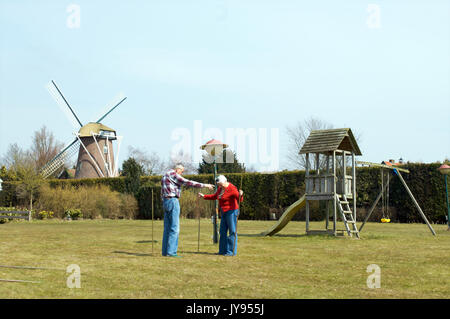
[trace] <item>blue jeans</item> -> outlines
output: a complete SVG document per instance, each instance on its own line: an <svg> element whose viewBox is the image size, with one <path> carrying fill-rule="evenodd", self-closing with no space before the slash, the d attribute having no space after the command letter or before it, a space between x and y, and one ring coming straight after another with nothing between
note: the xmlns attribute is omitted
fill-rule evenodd
<svg viewBox="0 0 450 319"><path fill-rule="evenodd" d="M219 246L219 255L237 255L237 235L236 231L237 219L239 212L239 210L230 210L226 212L222 212L222 214L219 233L220 233ZM234 244L236 239L236 245Z"/></svg>
<svg viewBox="0 0 450 319"><path fill-rule="evenodd" d="M164 220L164 228L162 244L162 256L173 256L177 255L178 242L179 234L179 221L180 207L178 198L163 198Z"/></svg>

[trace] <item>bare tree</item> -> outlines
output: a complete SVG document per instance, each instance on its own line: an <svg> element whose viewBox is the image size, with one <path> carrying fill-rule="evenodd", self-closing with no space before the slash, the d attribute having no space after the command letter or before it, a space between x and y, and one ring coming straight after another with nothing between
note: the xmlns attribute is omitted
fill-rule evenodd
<svg viewBox="0 0 450 319"><path fill-rule="evenodd" d="M312 130L317 130L332 129L333 125L317 118L311 117L301 122L299 122L292 127L288 126L286 128L288 139L288 152L287 156L289 163L292 168L301 169L306 169L306 159L304 154L300 155L299 152L309 135Z"/></svg>
<svg viewBox="0 0 450 319"><path fill-rule="evenodd" d="M291 168L304 169L306 168L306 158L304 154L299 154L299 152L308 137L313 130L320 130L333 129L334 127L332 124L319 119L317 118L311 117L301 122L299 122L295 125L291 127L288 126L286 129L288 138L288 153L287 157ZM320 154L319 159L319 167L324 168L326 164L326 157ZM356 140L359 145L361 138L361 134L353 131ZM349 164L352 159L348 158L348 164ZM310 167L314 167L311 162L310 163Z"/></svg>
<svg viewBox="0 0 450 319"><path fill-rule="evenodd" d="M197 168L198 168L198 164L194 163L190 154L185 153L181 148L177 153L173 153L171 154L167 165L166 168L171 168L175 166L176 164L180 164L184 166L185 170L184 171L185 174L196 174L198 173Z"/></svg>
<svg viewBox="0 0 450 319"><path fill-rule="evenodd" d="M151 153L146 153L148 152L129 146L128 151L129 156L135 159L137 163L141 165L144 170L144 175L158 175L162 174L165 170L167 165L159 156L156 152L152 151Z"/></svg>
<svg viewBox="0 0 450 319"><path fill-rule="evenodd" d="M16 143L10 144L5 154L2 158L2 164L11 172L16 175L21 167L30 166L31 162L31 157L30 159L29 153L24 150Z"/></svg>
<svg viewBox="0 0 450 319"><path fill-rule="evenodd" d="M39 131L35 131L32 140L32 144L29 151L32 158L35 162L36 167L39 169L52 159L60 152L64 145L60 142L56 140L54 136L51 132L47 130L46 126L44 124Z"/></svg>

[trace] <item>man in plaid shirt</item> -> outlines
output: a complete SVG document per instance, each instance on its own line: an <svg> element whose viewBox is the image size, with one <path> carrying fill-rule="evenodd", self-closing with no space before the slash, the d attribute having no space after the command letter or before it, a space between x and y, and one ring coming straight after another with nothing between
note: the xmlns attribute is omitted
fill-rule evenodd
<svg viewBox="0 0 450 319"><path fill-rule="evenodd" d="M176 165L174 169L169 170L163 177L161 181L161 194L163 202L164 216L164 228L162 244L162 256L179 257L177 253L179 233L179 218L180 210L179 199L181 195L181 186L201 188L205 187L211 190L214 189L214 185L200 183L186 179L181 176L184 171L184 167L181 165Z"/></svg>

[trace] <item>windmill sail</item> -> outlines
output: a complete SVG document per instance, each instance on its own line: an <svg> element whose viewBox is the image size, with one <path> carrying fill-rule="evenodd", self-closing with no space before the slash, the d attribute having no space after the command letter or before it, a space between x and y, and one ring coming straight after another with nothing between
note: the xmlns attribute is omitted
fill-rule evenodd
<svg viewBox="0 0 450 319"><path fill-rule="evenodd" d="M127 98L122 94L124 93L119 93L119 95L114 98L114 100L109 103L105 108L107 110L104 115L103 115L95 122L98 123L99 123L108 115L118 106Z"/></svg>
<svg viewBox="0 0 450 319"><path fill-rule="evenodd" d="M52 81L47 84L47 89L53 98L69 120L72 124L74 128L82 127L83 126L81 122L67 101L62 93L56 85L54 81Z"/></svg>
<svg viewBox="0 0 450 319"><path fill-rule="evenodd" d="M68 145L58 154L44 166L41 170L41 175L45 178L49 177L50 176L63 167L67 160L71 158L74 154L78 152L79 148L79 142L76 138L73 142Z"/></svg>

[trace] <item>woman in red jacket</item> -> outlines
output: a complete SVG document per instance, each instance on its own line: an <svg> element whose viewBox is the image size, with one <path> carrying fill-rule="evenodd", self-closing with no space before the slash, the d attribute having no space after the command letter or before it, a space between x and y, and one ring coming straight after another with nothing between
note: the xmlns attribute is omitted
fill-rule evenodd
<svg viewBox="0 0 450 319"><path fill-rule="evenodd" d="M243 191L238 189L232 184L228 182L225 176L221 175L216 178L216 182L218 186L216 193L208 195L205 195L199 192L198 196L206 200L219 200L219 209L221 213L219 248L219 255L232 256L237 254L237 237L236 230L237 220L239 213L239 206L238 201L240 196L242 202Z"/></svg>

